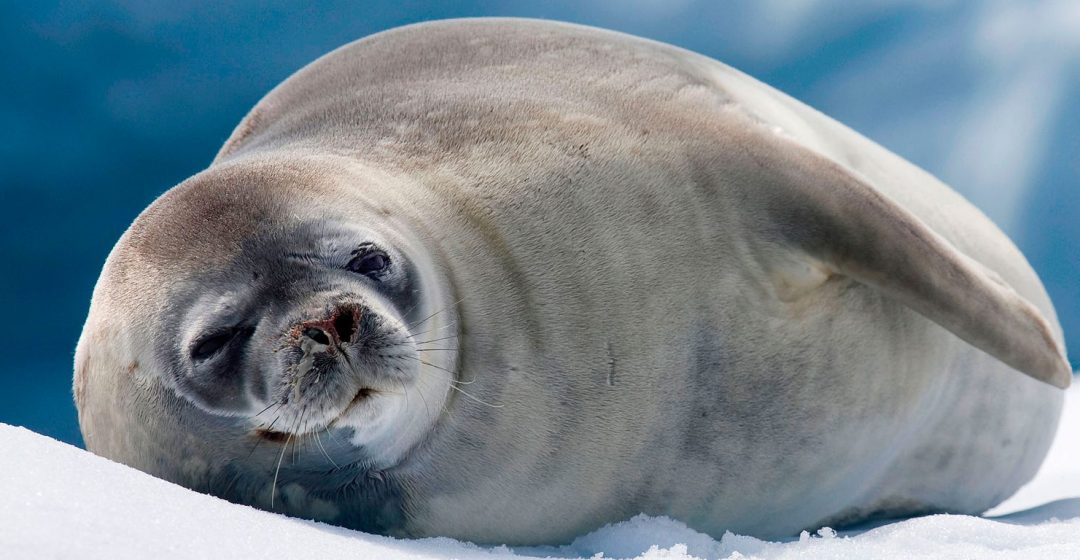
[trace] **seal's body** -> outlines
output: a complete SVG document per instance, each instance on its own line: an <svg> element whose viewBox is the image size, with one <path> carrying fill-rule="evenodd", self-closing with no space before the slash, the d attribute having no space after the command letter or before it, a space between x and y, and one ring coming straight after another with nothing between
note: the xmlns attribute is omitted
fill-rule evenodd
<svg viewBox="0 0 1080 560"><path fill-rule="evenodd" d="M972 206L936 179L821 114L715 61L666 45L579 26L523 20L465 20L408 26L358 41L319 59L274 90L242 122L210 168L164 195L136 221L109 257L77 353L75 389L88 448L170 480L240 502L392 535L448 535L480 542L551 544L641 512L672 516L715 536L727 530L763 536L791 535L804 528L935 511L978 513L1003 500L1034 474L1053 437L1069 375L1054 310L1035 274L1009 240Z"/></svg>

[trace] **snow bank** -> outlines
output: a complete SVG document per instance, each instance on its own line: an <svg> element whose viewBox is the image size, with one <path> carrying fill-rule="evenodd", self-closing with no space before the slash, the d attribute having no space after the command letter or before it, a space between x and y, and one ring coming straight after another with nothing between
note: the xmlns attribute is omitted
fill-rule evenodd
<svg viewBox="0 0 1080 560"><path fill-rule="evenodd" d="M287 558L412 559L492 559L529 557L679 559L712 558L868 558L1015 559L1080 558L1080 388L1070 390L1062 430L1038 478L994 511L1006 514L993 518L940 515L902 521L862 531L839 534L827 528L788 542L769 542L729 533L717 541L670 519L639 516L581 537L568 546L553 548L485 548L449 539L395 540L264 512L199 494L21 428L0 424L0 547L0 557L14 559L55 557L89 559Z"/></svg>

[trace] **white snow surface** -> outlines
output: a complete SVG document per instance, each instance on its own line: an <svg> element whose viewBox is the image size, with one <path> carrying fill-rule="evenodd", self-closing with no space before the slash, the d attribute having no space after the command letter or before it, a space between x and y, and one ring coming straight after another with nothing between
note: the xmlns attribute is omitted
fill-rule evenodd
<svg viewBox="0 0 1080 560"><path fill-rule="evenodd" d="M681 559L756 558L886 559L929 558L952 559L1041 559L1080 558L1080 384L1068 392L1065 412L1056 442L1036 479L986 517L939 515L910 519L839 534L827 528L783 542L771 542L729 533L716 540L671 519L640 516L590 533L565 546L528 548L482 547L446 538L402 540L372 535L265 512L197 493L27 430L0 423L0 557L7 559L56 558L96 559L283 558L416 559L595 558Z"/></svg>

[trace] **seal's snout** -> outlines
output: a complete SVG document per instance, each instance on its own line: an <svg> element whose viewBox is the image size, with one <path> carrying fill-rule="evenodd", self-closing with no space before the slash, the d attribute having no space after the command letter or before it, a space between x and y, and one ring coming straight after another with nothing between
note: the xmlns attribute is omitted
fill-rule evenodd
<svg viewBox="0 0 1080 560"><path fill-rule="evenodd" d="M352 342L356 334L358 324L361 314L360 307L350 304L336 305L325 319L304 321L299 324L296 329L300 336L321 345L329 346L332 344Z"/></svg>

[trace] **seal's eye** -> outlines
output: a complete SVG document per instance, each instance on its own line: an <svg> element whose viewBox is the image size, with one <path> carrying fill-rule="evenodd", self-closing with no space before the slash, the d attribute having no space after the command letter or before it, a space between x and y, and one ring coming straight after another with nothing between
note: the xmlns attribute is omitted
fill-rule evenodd
<svg viewBox="0 0 1080 560"><path fill-rule="evenodd" d="M377 276L386 270L390 263L390 258L386 253L380 250L372 248L366 248L358 251L354 257L349 262L346 267L349 271L369 276Z"/></svg>
<svg viewBox="0 0 1080 560"><path fill-rule="evenodd" d="M195 361L203 361L211 357L224 347L227 343L235 337L238 331L234 329L216 333L206 337L196 343L191 352L191 358Z"/></svg>

